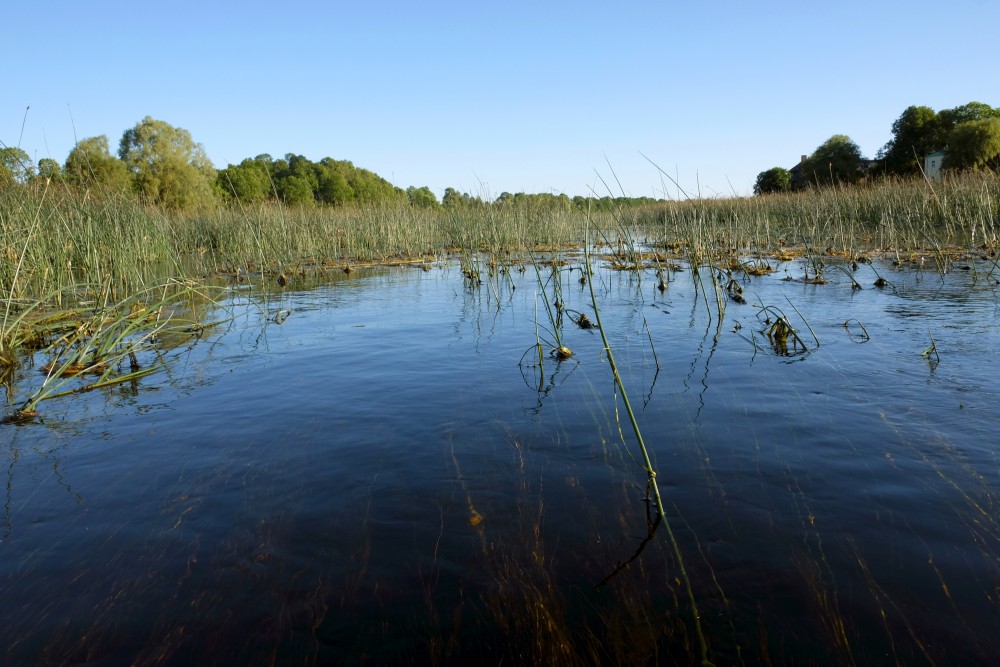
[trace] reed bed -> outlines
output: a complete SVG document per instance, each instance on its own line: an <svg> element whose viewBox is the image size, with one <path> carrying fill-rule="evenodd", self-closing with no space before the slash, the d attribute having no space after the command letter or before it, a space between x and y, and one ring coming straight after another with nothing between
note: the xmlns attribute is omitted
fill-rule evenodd
<svg viewBox="0 0 1000 667"><path fill-rule="evenodd" d="M973 251L995 253L998 242L997 220L1000 215L1000 176L989 171L950 177L940 184L883 179L864 186L831 188L764 197L670 202L600 214L530 201L452 208L421 208L402 204L294 208L271 204L254 207L220 208L185 214L169 213L120 194L82 193L55 184L11 185L0 188L0 287L14 284L14 269L22 265L14 297L51 295L76 282L101 282L109 275L119 290L140 290L150 278L189 276L214 271L276 272L334 264L367 263L443 256L450 253L486 252L495 260L519 249L563 249L582 246L589 223L596 223L598 241L610 248L623 267L650 265L649 246L670 250L696 268L707 264L740 266L749 256L781 253L858 255L893 252L906 261L908 253L933 253L935 257Z"/></svg>
<svg viewBox="0 0 1000 667"><path fill-rule="evenodd" d="M863 186L826 188L764 197L674 202L644 209L638 214L636 226L666 247L682 248L696 259L729 257L733 254L772 253L781 249L796 249L801 253L825 252L852 256L864 253L948 252L952 254L977 250L995 254L998 244L998 219L1000 215L1000 175L989 171L952 176L937 184L916 180L882 179Z"/></svg>
<svg viewBox="0 0 1000 667"><path fill-rule="evenodd" d="M185 214L169 213L126 196L76 192L61 186L31 185L0 188L0 285L11 285L16 264L23 264L18 295L41 296L78 280L112 276L123 289L140 289L150 274L142 269L153 267L161 277L189 277L209 271L275 271L332 264L384 262L395 259L415 259L463 251L503 254L524 246L566 248L582 243L585 218L580 212L526 201L494 205L428 209L399 204L327 208L311 207L295 208L272 204L255 207L220 208ZM28 234L32 243L21 247Z"/></svg>

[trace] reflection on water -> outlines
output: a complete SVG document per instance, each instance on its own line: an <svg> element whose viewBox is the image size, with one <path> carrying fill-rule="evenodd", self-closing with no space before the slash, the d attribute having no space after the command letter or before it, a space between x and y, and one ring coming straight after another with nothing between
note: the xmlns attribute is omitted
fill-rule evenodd
<svg viewBox="0 0 1000 667"><path fill-rule="evenodd" d="M235 318L213 343L195 346L163 376L145 378L137 391L92 392L48 405L44 424L0 427L6 484L0 566L3 664L645 664L690 664L698 652L679 566L662 533L651 539L644 473L631 434L620 427L620 406L598 335L564 319L561 335L575 356L561 362L534 348L548 321L538 314L538 283L530 270L470 289L457 267L360 271L313 289L258 295L253 289L234 292ZM878 267L894 287L875 289L860 268L860 292L834 270L825 286L783 281L781 272L744 283L745 304L730 302L721 321L683 272L659 291L655 281L603 270L594 275L602 317L656 468L670 526L680 543L714 664L990 664L1000 648L994 629L1000 595L1000 460L997 455L996 283L981 279L987 270L934 274ZM767 341L764 306L779 308L800 332L811 326L821 344L790 356L777 355ZM593 314L588 292L573 271L553 274L568 312ZM940 359L934 368L920 355L934 338Z"/></svg>

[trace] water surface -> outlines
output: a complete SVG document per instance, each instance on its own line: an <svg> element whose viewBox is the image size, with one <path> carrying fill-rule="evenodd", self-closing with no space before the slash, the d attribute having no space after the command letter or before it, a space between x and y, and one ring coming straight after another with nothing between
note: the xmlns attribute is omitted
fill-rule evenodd
<svg viewBox="0 0 1000 667"><path fill-rule="evenodd" d="M647 535L646 477L597 333L572 324L577 312L595 315L578 266L542 276L550 299L557 280L566 309L561 333L574 358L537 367L536 335L555 343L532 269L470 287L455 265L358 271L317 286L262 295L255 289L235 289L227 311L234 315L160 375L130 386L43 403L42 423L0 427L6 484L0 552L1 662L12 665L291 664L690 664L699 654L685 584L663 526L631 562ZM859 292L840 271L828 270L828 285L804 284L794 261L768 276L744 280L745 305L730 302L722 319L685 270L659 292L654 277L598 270L594 278L604 325L656 469L670 527L677 539L715 664L992 664L1000 647L996 629L1000 591L999 461L997 451L997 284L987 265L946 275L878 266L894 287L877 290L871 266L858 268ZM780 355L770 346L762 304L782 310L811 349Z"/></svg>

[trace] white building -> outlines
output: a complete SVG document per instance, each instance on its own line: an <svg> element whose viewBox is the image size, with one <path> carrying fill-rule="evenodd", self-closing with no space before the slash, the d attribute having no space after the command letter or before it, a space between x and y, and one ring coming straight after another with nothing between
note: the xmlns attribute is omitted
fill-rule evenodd
<svg viewBox="0 0 1000 667"><path fill-rule="evenodd" d="M927 155L924 162L924 173L927 179L933 182L941 182L941 169L945 155L945 151L936 151Z"/></svg>

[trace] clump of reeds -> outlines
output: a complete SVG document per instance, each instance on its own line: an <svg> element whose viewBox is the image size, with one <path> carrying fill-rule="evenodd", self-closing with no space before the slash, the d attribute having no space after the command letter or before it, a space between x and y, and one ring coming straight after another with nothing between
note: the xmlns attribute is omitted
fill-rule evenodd
<svg viewBox="0 0 1000 667"><path fill-rule="evenodd" d="M931 250L935 260L972 249L994 253L999 243L995 203L1000 199L1000 174L988 171L953 175L931 188L924 180L877 179L854 187L814 188L805 191L765 197L716 199L697 199L664 203L637 211L636 222L642 229L658 230L660 247L689 246L686 251L691 262L703 262L716 255L774 252L782 262L794 257L798 249L818 248L849 257L861 250L877 253Z"/></svg>
<svg viewBox="0 0 1000 667"><path fill-rule="evenodd" d="M39 416L38 406L43 401L136 381L164 369L167 360L162 354L163 349L200 336L210 324L204 323L202 312L206 306L214 305L214 296L208 289L193 283L169 281L119 302L110 302L108 283L104 287L105 300L101 305L48 312L38 303L4 328L8 345L3 349L7 368L16 368L19 356L42 359L38 370L44 375L43 381L3 421L22 424ZM14 402L13 387L8 388L8 402ZM148 353L151 360L139 361ZM19 342L20 348L10 347Z"/></svg>

